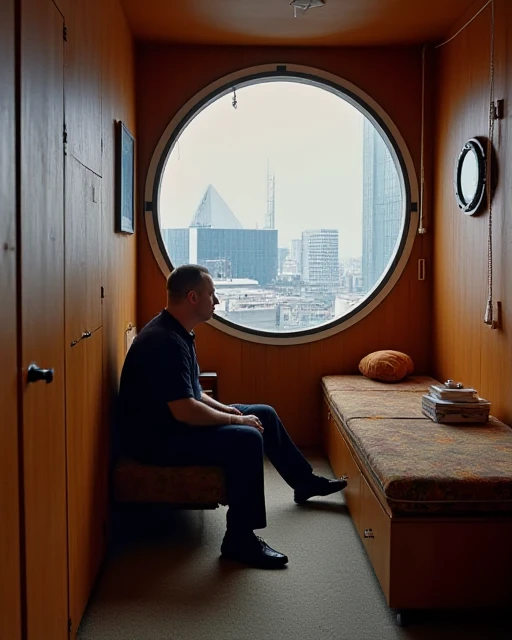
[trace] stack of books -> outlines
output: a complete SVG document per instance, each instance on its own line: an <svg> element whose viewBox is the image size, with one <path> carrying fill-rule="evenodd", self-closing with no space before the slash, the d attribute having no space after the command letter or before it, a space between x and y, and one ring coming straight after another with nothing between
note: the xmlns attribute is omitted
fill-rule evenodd
<svg viewBox="0 0 512 640"><path fill-rule="evenodd" d="M429 386L429 392L422 397L422 413L437 423L487 423L490 409L490 402L479 397L477 391L472 388L466 388L460 383L456 384L448 380L445 384L433 385Z"/></svg>

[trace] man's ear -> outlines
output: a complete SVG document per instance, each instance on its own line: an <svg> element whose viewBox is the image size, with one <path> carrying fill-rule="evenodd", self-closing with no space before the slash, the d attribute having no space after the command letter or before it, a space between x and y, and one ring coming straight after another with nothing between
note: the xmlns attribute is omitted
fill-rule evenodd
<svg viewBox="0 0 512 640"><path fill-rule="evenodd" d="M192 290L188 292L187 296L189 300L191 303L195 303L197 300L197 295L195 291L193 290Z"/></svg>

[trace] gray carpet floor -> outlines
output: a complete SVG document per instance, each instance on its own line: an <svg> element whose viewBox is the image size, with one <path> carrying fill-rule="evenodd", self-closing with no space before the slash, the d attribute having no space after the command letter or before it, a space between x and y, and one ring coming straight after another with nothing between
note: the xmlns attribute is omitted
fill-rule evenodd
<svg viewBox="0 0 512 640"><path fill-rule="evenodd" d="M209 511L139 510L122 523L124 535L110 552L80 627L78 640L396 640L451 639L477 640L512 639L512 623L509 615L493 612L424 612L414 615L405 627L397 626L394 612L388 609L381 589L344 505L341 494L311 501L302 507L294 504L291 491L271 465L266 466L268 528L259 532L269 544L289 555L289 565L281 571L262 571L219 559L219 549L225 526L225 508ZM328 462L320 455L308 455L317 473L333 476Z"/></svg>

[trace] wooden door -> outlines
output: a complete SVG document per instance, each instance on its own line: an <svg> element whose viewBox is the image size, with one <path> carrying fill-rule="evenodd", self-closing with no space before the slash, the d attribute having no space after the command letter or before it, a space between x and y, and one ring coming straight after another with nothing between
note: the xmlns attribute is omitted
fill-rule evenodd
<svg viewBox="0 0 512 640"><path fill-rule="evenodd" d="M74 346L67 346L66 359L66 389L68 492L69 578L69 598L72 638L76 633L106 548L106 532L108 497L108 439L104 431L103 409L102 352L102 329L98 328L90 337L82 339Z"/></svg>
<svg viewBox="0 0 512 640"><path fill-rule="evenodd" d="M67 346L94 331L101 325L101 212L100 206L101 186L101 179L71 156L66 157L65 199L65 271L66 275L65 294L66 340Z"/></svg>
<svg viewBox="0 0 512 640"><path fill-rule="evenodd" d="M68 36L66 50L66 80L65 84L66 100L66 117L69 143L68 147L70 155L99 176L102 175L101 124L101 73L102 33L101 12L102 0L74 0L70 4L66 22L68 29Z"/></svg>
<svg viewBox="0 0 512 640"><path fill-rule="evenodd" d="M20 212L21 238L21 302L23 466L25 542L26 623L28 640L66 640L68 635L67 546L64 368L63 122L63 18L51 0L21 0L21 189ZM45 379L29 382L31 364L41 369L32 373ZM53 381L43 370L53 370Z"/></svg>
<svg viewBox="0 0 512 640"><path fill-rule="evenodd" d="M14 0L8 0L1 3L0 14L0 203L0 347L0 364L2 371L0 378L0 405L2 413L0 424L0 625L0 639L19 640L21 635L19 512L18 452L16 321L16 224L15 143Z"/></svg>

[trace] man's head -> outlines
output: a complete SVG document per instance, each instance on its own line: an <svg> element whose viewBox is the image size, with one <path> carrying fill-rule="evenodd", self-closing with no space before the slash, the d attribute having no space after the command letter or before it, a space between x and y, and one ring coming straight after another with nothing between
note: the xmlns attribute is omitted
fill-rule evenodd
<svg viewBox="0 0 512 640"><path fill-rule="evenodd" d="M180 266L173 270L167 280L167 296L168 308L188 329L199 323L210 319L214 313L215 305L219 303L211 276L207 268L199 265L188 264Z"/></svg>

